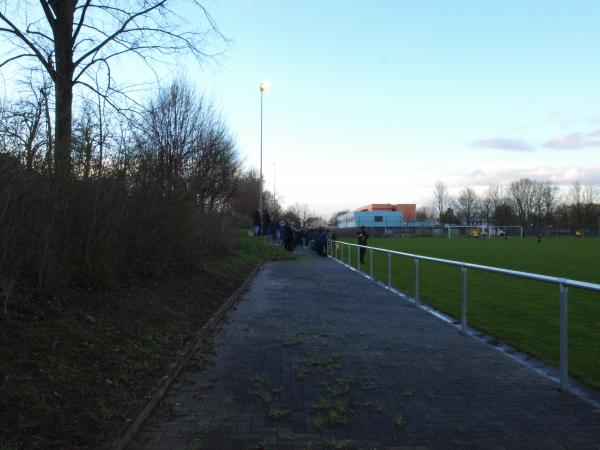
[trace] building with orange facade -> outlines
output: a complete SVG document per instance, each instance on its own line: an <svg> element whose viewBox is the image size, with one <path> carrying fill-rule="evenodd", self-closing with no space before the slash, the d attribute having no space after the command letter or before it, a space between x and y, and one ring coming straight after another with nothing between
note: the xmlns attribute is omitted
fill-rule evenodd
<svg viewBox="0 0 600 450"><path fill-rule="evenodd" d="M404 221L416 221L416 204L370 204L359 208L355 211L362 212L370 212L385 211L402 212Z"/></svg>

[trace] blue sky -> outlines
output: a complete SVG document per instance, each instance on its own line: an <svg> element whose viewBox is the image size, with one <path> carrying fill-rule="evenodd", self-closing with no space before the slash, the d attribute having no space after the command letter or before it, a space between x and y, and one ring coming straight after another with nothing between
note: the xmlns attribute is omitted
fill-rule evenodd
<svg viewBox="0 0 600 450"><path fill-rule="evenodd" d="M600 35L597 31L600 20L600 1L522 1L286 0L208 0L204 4L231 43L225 54L201 67L184 60L161 73L165 81L181 74L214 99L236 137L247 167L258 167L259 147L260 80L270 80L271 88L264 96L264 169L267 189L273 190L273 163L276 167L277 193L285 204L305 203L321 215L374 202L428 204L436 180L446 181L455 192L468 185L480 190L490 183L505 183L523 176L551 180L564 187L576 180L600 185Z"/></svg>
<svg viewBox="0 0 600 450"><path fill-rule="evenodd" d="M466 185L481 189L489 183L510 181L522 176L551 179L565 186L577 179L587 183L600 183L600 57L600 38L596 30L600 19L600 2L498 1L321 1L231 0L207 5L225 35L233 41L227 53L203 72L195 72L192 79L216 99L236 136L248 166L259 166L259 81L271 80L271 89L265 94L264 165L267 187L272 188L274 162L276 166L276 187L286 203L305 202L322 214L371 202L429 202L435 180L445 180L455 191Z"/></svg>

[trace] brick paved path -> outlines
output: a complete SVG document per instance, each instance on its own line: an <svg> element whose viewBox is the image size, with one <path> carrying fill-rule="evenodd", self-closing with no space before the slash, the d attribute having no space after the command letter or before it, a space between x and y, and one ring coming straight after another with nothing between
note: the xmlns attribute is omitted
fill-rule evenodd
<svg viewBox="0 0 600 450"><path fill-rule="evenodd" d="M235 310L179 377L135 438L132 449L212 449L435 448L504 448L569 449L600 448L600 412L572 395L557 390L557 385L474 338L459 334L454 327L412 306L395 295L330 260L307 256L295 261L268 263L258 274Z"/></svg>

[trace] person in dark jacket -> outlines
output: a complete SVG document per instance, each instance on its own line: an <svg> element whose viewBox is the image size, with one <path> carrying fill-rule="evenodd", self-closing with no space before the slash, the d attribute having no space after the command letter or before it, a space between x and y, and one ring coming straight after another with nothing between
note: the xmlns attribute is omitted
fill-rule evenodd
<svg viewBox="0 0 600 450"><path fill-rule="evenodd" d="M283 236L284 244L284 248L292 253L294 249L294 232L292 226L288 223L285 224L284 233L284 238Z"/></svg>
<svg viewBox="0 0 600 450"><path fill-rule="evenodd" d="M263 227L262 234L265 236L271 235L270 234L271 218L269 213L266 209L263 214Z"/></svg>
<svg viewBox="0 0 600 450"><path fill-rule="evenodd" d="M256 236L260 235L261 227L261 217L260 213L257 209L254 214L253 222L254 228L254 236Z"/></svg>
<svg viewBox="0 0 600 450"><path fill-rule="evenodd" d="M324 257L327 256L327 240L328 230L322 229L320 235L319 234L320 250L320 255Z"/></svg>
<svg viewBox="0 0 600 450"><path fill-rule="evenodd" d="M362 246L367 246L368 238L368 234L367 234L364 226L361 226L360 232L357 234L358 238L358 244ZM364 258L366 250L366 248L364 247L360 247L360 264L364 264Z"/></svg>

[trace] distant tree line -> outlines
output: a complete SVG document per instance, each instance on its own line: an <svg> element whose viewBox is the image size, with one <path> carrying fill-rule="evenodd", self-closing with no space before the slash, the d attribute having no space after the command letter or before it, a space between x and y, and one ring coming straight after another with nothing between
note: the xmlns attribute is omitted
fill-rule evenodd
<svg viewBox="0 0 600 450"><path fill-rule="evenodd" d="M455 196L451 196L445 183L437 181L433 194L433 208L421 208L418 212L422 217L437 218L441 224L459 224L470 225L476 218L498 226L520 225L527 231L545 231L560 230L572 232L579 230L599 231L600 225L600 207L598 193L594 187L575 182L568 190L561 192L558 187L547 181L523 178L505 185L490 185L481 195L470 187L465 187Z"/></svg>

